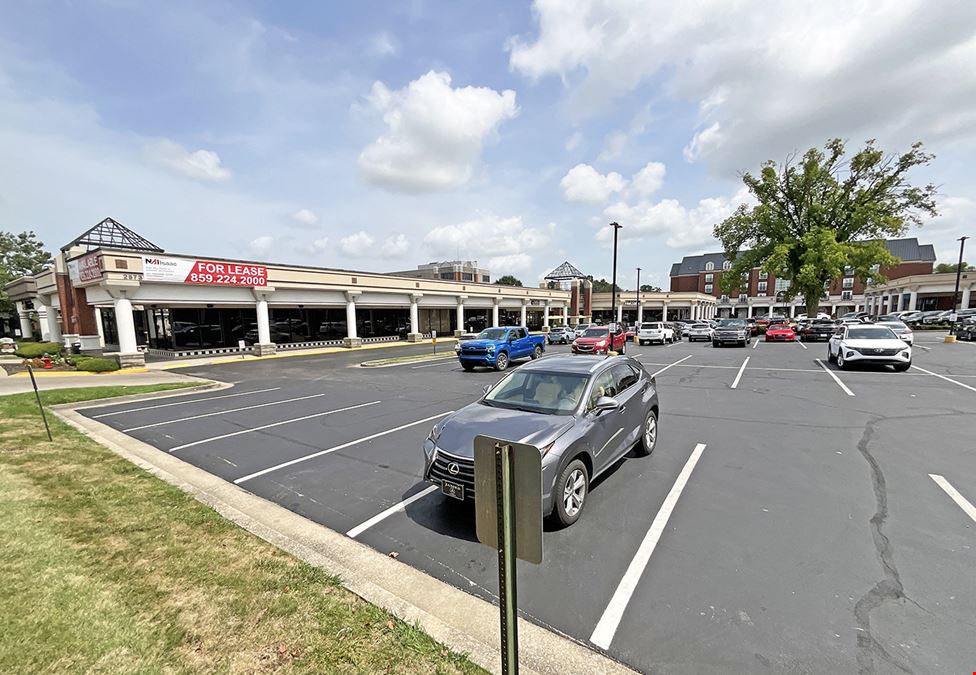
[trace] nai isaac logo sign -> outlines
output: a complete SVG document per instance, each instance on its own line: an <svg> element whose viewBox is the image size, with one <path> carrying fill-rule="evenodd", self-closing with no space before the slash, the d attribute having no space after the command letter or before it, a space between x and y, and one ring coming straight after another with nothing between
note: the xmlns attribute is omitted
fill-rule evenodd
<svg viewBox="0 0 976 675"><path fill-rule="evenodd" d="M236 263L186 259L153 257L143 256L143 282L182 283L204 285L243 286L267 286L267 268L263 266Z"/></svg>

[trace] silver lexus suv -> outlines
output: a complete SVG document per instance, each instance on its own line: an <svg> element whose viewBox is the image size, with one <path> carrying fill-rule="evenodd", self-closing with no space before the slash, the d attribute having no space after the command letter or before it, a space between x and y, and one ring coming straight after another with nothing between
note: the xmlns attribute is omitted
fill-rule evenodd
<svg viewBox="0 0 976 675"><path fill-rule="evenodd" d="M745 347L751 343L751 330L745 319L735 319L727 318L719 321L717 326L713 329L712 338L713 347L718 347L727 344L734 344L743 347Z"/></svg>

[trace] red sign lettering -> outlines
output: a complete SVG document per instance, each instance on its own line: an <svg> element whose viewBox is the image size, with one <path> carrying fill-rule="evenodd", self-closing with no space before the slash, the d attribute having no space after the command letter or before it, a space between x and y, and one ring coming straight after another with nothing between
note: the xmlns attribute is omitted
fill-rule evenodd
<svg viewBox="0 0 976 675"><path fill-rule="evenodd" d="M205 261L196 261L184 281L185 283L207 285L246 286L267 286L267 268L263 266Z"/></svg>

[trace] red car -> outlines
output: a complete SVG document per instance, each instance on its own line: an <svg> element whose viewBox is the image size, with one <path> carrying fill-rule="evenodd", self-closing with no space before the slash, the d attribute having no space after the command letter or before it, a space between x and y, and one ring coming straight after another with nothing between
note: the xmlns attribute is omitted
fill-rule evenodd
<svg viewBox="0 0 976 675"><path fill-rule="evenodd" d="M609 328L605 326L594 326L589 328L578 338L572 343L572 353L577 354L605 354L610 350L615 351L620 354L625 353L627 340L625 333L619 329L611 336Z"/></svg>
<svg viewBox="0 0 976 675"><path fill-rule="evenodd" d="M766 330L765 335L765 341L796 341L796 336L795 332L791 326L783 324L770 325Z"/></svg>

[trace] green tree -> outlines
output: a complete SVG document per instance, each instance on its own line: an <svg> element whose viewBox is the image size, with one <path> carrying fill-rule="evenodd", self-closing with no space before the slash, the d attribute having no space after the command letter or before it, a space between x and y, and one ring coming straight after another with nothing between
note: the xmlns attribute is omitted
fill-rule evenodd
<svg viewBox="0 0 976 675"><path fill-rule="evenodd" d="M13 311L14 305L2 288L8 283L22 276L37 273L53 262L51 255L45 250L43 243L38 240L34 232L24 232L16 234L10 232L0 231L0 311L7 312Z"/></svg>
<svg viewBox="0 0 976 675"><path fill-rule="evenodd" d="M614 285L610 282L603 278L596 280L591 276L586 277L592 281L592 293L608 293L612 292ZM617 285L617 293L623 292L619 285Z"/></svg>
<svg viewBox="0 0 976 675"><path fill-rule="evenodd" d="M959 267L958 263L941 263L935 266L934 271L936 273L955 273ZM969 265L964 261L962 264L962 271L976 270L973 266Z"/></svg>
<svg viewBox="0 0 976 675"><path fill-rule="evenodd" d="M639 287L641 292L662 292L662 289L660 287L647 284L643 284Z"/></svg>
<svg viewBox="0 0 976 675"><path fill-rule="evenodd" d="M780 165L771 160L764 163L758 177L746 172L741 178L756 201L756 206L741 205L736 212L714 228L714 236L721 241L733 268L722 276L721 286L726 293L736 293L743 274L756 267L792 282L785 297L803 296L808 316L816 314L825 287L849 266L863 282L884 282L879 269L897 262L884 245L885 239L903 235L911 224L920 225L924 216L937 216L935 185L915 186L908 176L913 168L929 164L933 158L918 142L901 155L885 154L869 139L864 148L848 158L843 140L833 139L821 150L812 147L799 160L792 154Z"/></svg>
<svg viewBox="0 0 976 675"><path fill-rule="evenodd" d="M512 275L504 275L496 280L495 285L504 285L509 286L522 287L523 285L521 281Z"/></svg>

